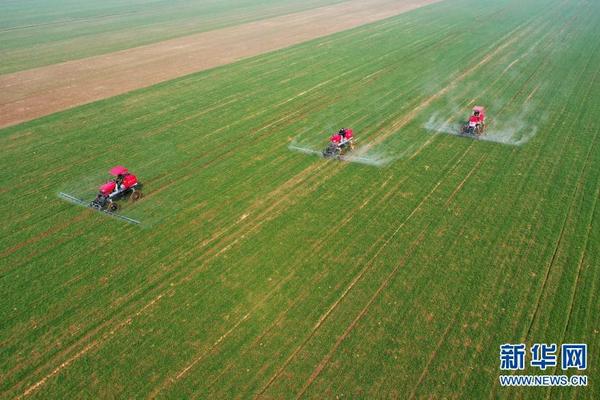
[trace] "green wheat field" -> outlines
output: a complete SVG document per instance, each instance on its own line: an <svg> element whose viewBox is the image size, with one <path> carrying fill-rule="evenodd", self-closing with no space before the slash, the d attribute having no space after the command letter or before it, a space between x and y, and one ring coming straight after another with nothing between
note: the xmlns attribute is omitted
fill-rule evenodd
<svg viewBox="0 0 600 400"><path fill-rule="evenodd" d="M600 2L588 0L447 0L375 23L0 130L0 297L0 398L100 398L453 398L600 399L600 46ZM588 387L501 388L499 346L506 343L588 343L588 370L565 372L589 376ZM138 37L92 47L50 24L59 41L44 48L40 59L28 60L20 50L30 45L16 33L2 32L1 73L142 44ZM135 226L59 199L59 191L90 200L115 164L125 164L144 184L144 199L123 205L120 213L142 222ZM267 1L254 1L245 12L200 8L212 28L284 12ZM344 162L318 157L332 131L351 126L357 139L355 154ZM456 135L474 105L486 105L489 126L481 141ZM168 24L178 25L177 36L193 32L182 21L194 12L185 9L176 15L148 14L159 27L149 39L167 38ZM139 21L122 19L109 26L95 25L91 33L112 35ZM285 12L336 2L285 1ZM16 18L20 8L16 5L0 21ZM70 55L63 40L77 42ZM543 373L564 374L559 365Z"/></svg>

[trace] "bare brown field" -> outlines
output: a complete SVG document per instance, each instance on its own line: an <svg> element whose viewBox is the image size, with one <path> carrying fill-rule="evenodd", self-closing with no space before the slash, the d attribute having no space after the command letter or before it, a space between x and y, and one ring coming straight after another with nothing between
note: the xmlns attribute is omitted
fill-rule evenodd
<svg viewBox="0 0 600 400"><path fill-rule="evenodd" d="M380 20L436 2L441 0L379 0L368 2L352 0L344 3L197 34L103 55L33 69L0 76L0 128L13 125L70 108L152 85L199 71L227 64L232 62Z"/></svg>

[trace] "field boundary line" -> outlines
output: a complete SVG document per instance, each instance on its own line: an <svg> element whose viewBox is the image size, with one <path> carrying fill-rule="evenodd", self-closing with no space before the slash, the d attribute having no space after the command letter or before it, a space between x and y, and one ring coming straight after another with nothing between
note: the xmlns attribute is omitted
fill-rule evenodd
<svg viewBox="0 0 600 400"><path fill-rule="evenodd" d="M207 31L108 53L0 75L0 88L11 88L11 92L6 94L6 100L0 106L3 116L0 120L0 127L7 127L65 110L199 72L246 60L355 28L361 28L444 0L424 0L399 2L390 0L377 0L378 11L374 12L361 0L348 0L342 2ZM61 82L64 77L69 77L69 86L53 83ZM268 41L261 40L266 35L276 39ZM240 38L246 38L245 46L240 45ZM331 18L337 18L338 23L331 25Z"/></svg>

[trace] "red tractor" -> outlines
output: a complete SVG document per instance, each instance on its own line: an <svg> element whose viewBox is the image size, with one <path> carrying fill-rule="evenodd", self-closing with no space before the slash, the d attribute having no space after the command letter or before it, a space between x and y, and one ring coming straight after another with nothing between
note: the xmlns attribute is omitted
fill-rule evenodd
<svg viewBox="0 0 600 400"><path fill-rule="evenodd" d="M99 210L114 212L118 210L118 205L115 201L120 199L127 198L133 202L142 198L141 185L136 176L132 174L123 166L117 166L112 168L109 173L116 178L104 184L99 187L99 192L95 199L90 204L90 206Z"/></svg>
<svg viewBox="0 0 600 400"><path fill-rule="evenodd" d="M483 134L485 127L485 108L481 106L475 106L473 109L473 113L469 119L469 121L464 125L461 133L464 135L476 136L477 137Z"/></svg>
<svg viewBox="0 0 600 400"><path fill-rule="evenodd" d="M352 129L342 128L335 134L330 137L330 142L328 146L322 153L324 158L338 158L348 152L354 149L354 140L353 133Z"/></svg>

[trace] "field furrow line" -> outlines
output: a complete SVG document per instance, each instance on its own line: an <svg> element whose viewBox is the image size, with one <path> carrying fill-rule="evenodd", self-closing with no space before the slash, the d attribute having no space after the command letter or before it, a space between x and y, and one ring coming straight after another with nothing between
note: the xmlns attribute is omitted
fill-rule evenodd
<svg viewBox="0 0 600 400"><path fill-rule="evenodd" d="M447 200L445 204L447 206L451 203L456 195L462 188L466 182L471 176L480 166L484 160L488 157L488 153L484 153L478 160L465 177L454 190L450 196Z"/></svg>
<svg viewBox="0 0 600 400"><path fill-rule="evenodd" d="M429 371L429 368L436 357L439 350L440 350L456 320L458 313L458 308L457 310L446 327L440 338L436 344L435 348L429 356L426 364L417 381L417 382L411 391L408 397L410 399L414 399L416 396L416 392L423 382Z"/></svg>

